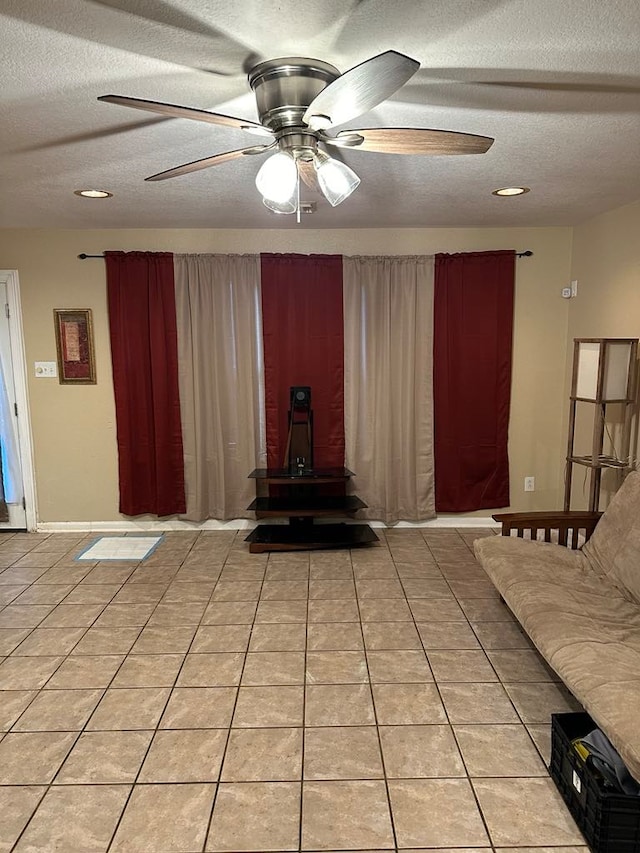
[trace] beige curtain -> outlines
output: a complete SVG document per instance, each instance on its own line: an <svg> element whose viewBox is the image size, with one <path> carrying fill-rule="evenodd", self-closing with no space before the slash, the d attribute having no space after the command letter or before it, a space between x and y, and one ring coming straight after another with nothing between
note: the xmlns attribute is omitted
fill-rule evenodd
<svg viewBox="0 0 640 853"><path fill-rule="evenodd" d="M434 258L425 256L410 257L345 257L343 264L345 363L345 421L346 465L356 474L352 488L368 505L369 509L360 513L365 517L387 522L427 520L435 516L432 438L432 338Z"/></svg>
<svg viewBox="0 0 640 853"><path fill-rule="evenodd" d="M258 255L176 255L174 259L180 398L185 466L186 518L195 522L210 518L222 520L253 516L246 508L255 496L255 482L247 478L252 469L266 465L260 285L260 259Z"/></svg>

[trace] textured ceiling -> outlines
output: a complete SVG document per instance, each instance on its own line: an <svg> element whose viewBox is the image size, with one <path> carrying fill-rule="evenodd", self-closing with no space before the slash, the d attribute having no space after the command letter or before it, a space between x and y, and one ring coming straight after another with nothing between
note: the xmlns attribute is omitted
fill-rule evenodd
<svg viewBox="0 0 640 853"><path fill-rule="evenodd" d="M569 225L640 198L640 2L634 0L245 0L0 0L2 43L0 105L0 226L78 228L118 227L315 228L527 226ZM494 136L496 142L486 155L452 157L402 156L346 151L343 158L363 179L357 191L337 209L305 187L302 200L318 201L318 211L296 227L295 218L274 215L264 208L253 182L261 161L251 156L164 182L144 183L144 177L177 165L258 141L243 131L181 119L167 119L95 100L100 95L111 93L181 104L256 119L254 99L246 80L246 70L264 59L295 55L322 59L344 70L390 48L419 60L422 69L395 95L351 126L428 127ZM528 185L532 192L516 199L498 199L490 191L508 185ZM74 189L105 188L115 196L103 202L74 197Z"/></svg>

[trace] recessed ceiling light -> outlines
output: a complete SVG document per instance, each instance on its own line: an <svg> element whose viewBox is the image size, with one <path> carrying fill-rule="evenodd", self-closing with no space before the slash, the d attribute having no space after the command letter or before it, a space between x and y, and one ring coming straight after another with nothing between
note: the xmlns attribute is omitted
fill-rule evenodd
<svg viewBox="0 0 640 853"><path fill-rule="evenodd" d="M526 187L507 187L493 190L492 192L493 195L502 196L515 196L524 194L530 192L530 188Z"/></svg>
<svg viewBox="0 0 640 853"><path fill-rule="evenodd" d="M81 197L97 199L109 198L113 196L113 194L107 191L91 189L87 190L77 190L73 193Z"/></svg>

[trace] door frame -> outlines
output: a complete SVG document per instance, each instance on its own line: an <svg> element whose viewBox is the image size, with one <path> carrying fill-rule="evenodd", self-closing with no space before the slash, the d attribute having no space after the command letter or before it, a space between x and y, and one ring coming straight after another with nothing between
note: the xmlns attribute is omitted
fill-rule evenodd
<svg viewBox="0 0 640 853"><path fill-rule="evenodd" d="M27 363L24 340L18 270L0 270L0 283L6 284L7 292L7 303L9 307L9 327L12 364L16 401L18 408L18 442L25 503L26 527L29 532L35 532L37 528L37 511L35 473L33 457L33 447L26 367Z"/></svg>

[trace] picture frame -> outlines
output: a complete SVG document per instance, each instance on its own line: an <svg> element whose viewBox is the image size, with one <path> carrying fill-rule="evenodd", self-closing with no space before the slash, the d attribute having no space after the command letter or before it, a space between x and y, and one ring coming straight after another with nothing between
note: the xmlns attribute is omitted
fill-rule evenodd
<svg viewBox="0 0 640 853"><path fill-rule="evenodd" d="M54 318L56 338L59 384L96 384L96 378L95 357L91 309L54 309Z"/></svg>

